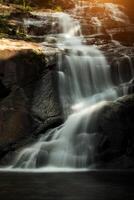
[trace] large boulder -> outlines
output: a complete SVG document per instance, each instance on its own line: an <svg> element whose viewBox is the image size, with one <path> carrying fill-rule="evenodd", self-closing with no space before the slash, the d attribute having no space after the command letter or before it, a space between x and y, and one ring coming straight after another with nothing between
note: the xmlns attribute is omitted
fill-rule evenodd
<svg viewBox="0 0 134 200"><path fill-rule="evenodd" d="M58 96L57 79L56 64L56 57L57 53L55 49L49 49L42 48L37 44L20 41L3 39L1 40L0 53L0 88L1 86L0 95L0 157L17 146L19 147L19 142L21 143L34 135L38 135L40 132L52 127L54 127L60 124L62 120L61 110L59 101Z"/></svg>
<svg viewBox="0 0 134 200"><path fill-rule="evenodd" d="M95 162L97 165L97 167L106 168L133 168L134 166L134 95L129 95L118 99L118 100L114 102L110 102L102 108L98 117L97 125L98 139L95 156Z"/></svg>

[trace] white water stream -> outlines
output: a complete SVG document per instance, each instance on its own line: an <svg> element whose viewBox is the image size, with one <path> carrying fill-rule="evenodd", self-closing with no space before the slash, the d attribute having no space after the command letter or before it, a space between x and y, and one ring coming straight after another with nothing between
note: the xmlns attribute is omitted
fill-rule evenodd
<svg viewBox="0 0 134 200"><path fill-rule="evenodd" d="M84 38L81 32L81 27L78 20L73 19L70 15L63 13L55 13L53 17L57 17L62 34L58 35L57 44L58 48L62 49L65 53L59 55L58 65L59 71L59 85L60 97L66 121L63 125L54 129L50 130L41 137L37 143L21 151L14 164L11 168L17 168L34 169L40 167L43 169L76 169L84 169L88 168L94 164L94 145L96 142L96 135L95 126L98 110L108 101L115 100L118 96L117 92L114 88L111 80L110 71L110 67L101 51L94 46L87 46L83 45Z"/></svg>

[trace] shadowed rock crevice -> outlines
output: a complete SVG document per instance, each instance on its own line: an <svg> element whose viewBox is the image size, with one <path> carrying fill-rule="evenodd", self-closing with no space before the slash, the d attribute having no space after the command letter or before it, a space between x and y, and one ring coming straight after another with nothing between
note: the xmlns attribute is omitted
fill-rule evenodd
<svg viewBox="0 0 134 200"><path fill-rule="evenodd" d="M10 94L11 90L8 88L3 84L3 80L4 74L0 74L0 99L2 99L6 97Z"/></svg>

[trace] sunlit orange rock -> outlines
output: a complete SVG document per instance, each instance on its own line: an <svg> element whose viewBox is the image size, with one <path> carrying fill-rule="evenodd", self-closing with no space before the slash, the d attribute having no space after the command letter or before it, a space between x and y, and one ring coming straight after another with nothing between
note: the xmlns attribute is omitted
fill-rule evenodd
<svg viewBox="0 0 134 200"><path fill-rule="evenodd" d="M28 50L34 50L38 52L41 52L42 50L42 49L37 43L27 42L19 40L6 39L4 38L2 39L0 39L0 59L8 59L14 56L20 51L22 51L26 52Z"/></svg>

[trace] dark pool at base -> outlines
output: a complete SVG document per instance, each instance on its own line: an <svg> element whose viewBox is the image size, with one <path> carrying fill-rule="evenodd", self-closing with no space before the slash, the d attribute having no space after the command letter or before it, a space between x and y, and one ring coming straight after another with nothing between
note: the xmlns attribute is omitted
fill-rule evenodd
<svg viewBox="0 0 134 200"><path fill-rule="evenodd" d="M101 172L88 172L78 173L14 173L0 172L0 200L134 200L134 172L101 171Z"/></svg>

